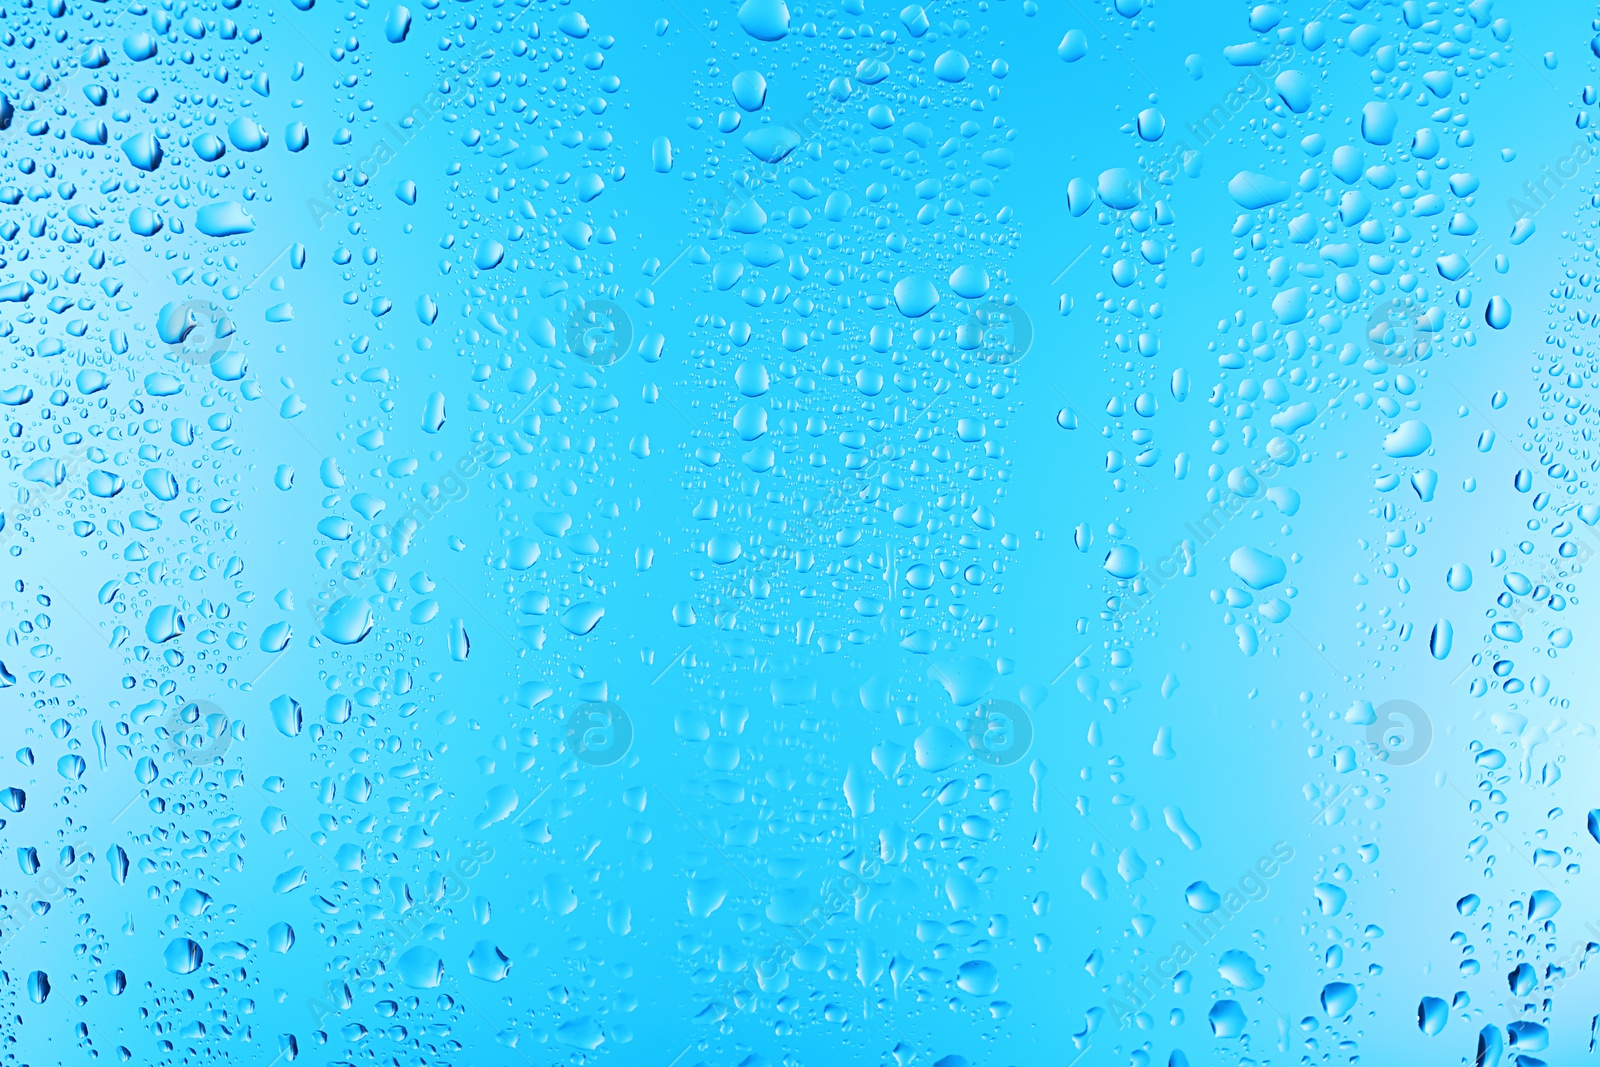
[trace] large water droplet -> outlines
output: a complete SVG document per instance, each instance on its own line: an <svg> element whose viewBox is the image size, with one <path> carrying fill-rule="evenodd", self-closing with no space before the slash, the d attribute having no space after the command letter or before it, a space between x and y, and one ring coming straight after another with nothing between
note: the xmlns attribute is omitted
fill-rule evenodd
<svg viewBox="0 0 1600 1067"><path fill-rule="evenodd" d="M1417 1013L1419 1030L1426 1035L1435 1036L1441 1032L1448 1021L1449 1011L1449 1004L1439 997L1425 996L1420 999Z"/></svg>
<svg viewBox="0 0 1600 1067"><path fill-rule="evenodd" d="M741 72L734 77L732 83L732 90L735 101L744 111L753 112L760 110L766 100L767 86L766 78L757 71L750 70Z"/></svg>
<svg viewBox="0 0 1600 1067"><path fill-rule="evenodd" d="M1410 458L1421 454L1432 446L1431 430L1422 420L1406 420L1384 438L1382 447L1385 455L1394 458Z"/></svg>
<svg viewBox="0 0 1600 1067"><path fill-rule="evenodd" d="M982 268L972 264L962 264L950 275L949 282L951 290L964 299L976 299L986 295L990 288L991 282L988 274Z"/></svg>
<svg viewBox="0 0 1600 1067"><path fill-rule="evenodd" d="M179 937L169 942L163 953L165 965L170 972L177 974L191 974L203 964L204 954L200 945L191 939Z"/></svg>
<svg viewBox="0 0 1600 1067"><path fill-rule="evenodd" d="M1142 566L1142 557L1138 550L1130 545L1120 544L1113 547L1107 554L1103 562L1103 568L1114 577L1121 579L1132 579L1138 574Z"/></svg>
<svg viewBox="0 0 1600 1067"><path fill-rule="evenodd" d="M1532 921L1539 921L1553 916L1561 909L1561 902L1554 892L1543 889L1533 891L1530 896L1527 915L1528 919Z"/></svg>
<svg viewBox="0 0 1600 1067"><path fill-rule="evenodd" d="M1323 988L1320 999L1325 1013L1331 1018L1338 1019L1348 1014L1356 1004L1359 995L1357 988L1347 982L1328 982Z"/></svg>
<svg viewBox="0 0 1600 1067"><path fill-rule="evenodd" d="M964 81L970 69L970 62L964 54L954 50L944 52L936 58L934 65L934 73L939 80L951 83Z"/></svg>
<svg viewBox="0 0 1600 1067"><path fill-rule="evenodd" d="M744 0L737 12L737 20L746 33L757 40L770 42L780 40L789 33L790 12L783 0Z"/></svg>
<svg viewBox="0 0 1600 1067"><path fill-rule="evenodd" d="M252 232L255 228L255 222L239 203L230 201L205 205L196 214L196 226L203 234L213 237L232 236Z"/></svg>
<svg viewBox="0 0 1600 1067"><path fill-rule="evenodd" d="M925 277L913 275L902 278L894 287L893 296L897 309L908 318L919 318L929 313L940 302L940 295L932 281Z"/></svg>
<svg viewBox="0 0 1600 1067"><path fill-rule="evenodd" d="M706 918L718 909L726 899L727 893L722 879L711 877L695 877L690 880L687 895L687 904L690 914L697 918Z"/></svg>
<svg viewBox="0 0 1600 1067"><path fill-rule="evenodd" d="M295 942L295 934L291 925L286 922L279 922L271 925L268 929L267 943L270 950L279 954L287 953L293 946Z"/></svg>
<svg viewBox="0 0 1600 1067"><path fill-rule="evenodd" d="M391 10L385 21L385 37L391 43L400 43L406 40L411 24L411 13L405 6L399 5Z"/></svg>
<svg viewBox="0 0 1600 1067"><path fill-rule="evenodd" d="M148 133L141 133L124 140L122 147L124 153L132 165L142 171L152 172L158 169L163 157L163 151L155 137Z"/></svg>
<svg viewBox="0 0 1600 1067"><path fill-rule="evenodd" d="M294 699L285 694L276 697L269 703L269 710L275 727L284 735L290 737L298 736L301 731L304 719L302 706Z"/></svg>
<svg viewBox="0 0 1600 1067"><path fill-rule="evenodd" d="M249 117L241 117L231 121L227 128L228 139L238 151L249 153L259 151L269 144L270 139L265 129Z"/></svg>
<svg viewBox="0 0 1600 1067"><path fill-rule="evenodd" d="M964 991L970 994L981 996L993 995L999 988L999 973L994 964L986 960L968 960L958 967L957 984Z"/></svg>
<svg viewBox="0 0 1600 1067"><path fill-rule="evenodd" d="M738 560L743 553L743 547L739 540L731 535L724 533L717 533L707 540L706 553L713 563L724 565L730 564Z"/></svg>
<svg viewBox="0 0 1600 1067"><path fill-rule="evenodd" d="M353 596L340 597L332 606L323 621L321 633L327 638L341 645L352 645L361 642L373 628L374 620L370 605L365 598Z"/></svg>
<svg viewBox="0 0 1600 1067"><path fill-rule="evenodd" d="M1208 1020L1215 1038L1236 1038L1242 1035L1247 1025L1247 1017L1243 1009L1237 1002L1230 999L1222 999L1214 1003L1208 1013Z"/></svg>
<svg viewBox="0 0 1600 1067"><path fill-rule="evenodd" d="M916 739L913 745L917 764L924 770L935 772L944 771L966 757L969 750L961 735L940 724L928 726Z"/></svg>
<svg viewBox="0 0 1600 1067"><path fill-rule="evenodd" d="M414 989L430 989L439 987L444 975L444 962L437 952L426 946L419 945L409 949L400 956L396 962L397 970L405 984Z"/></svg>
<svg viewBox="0 0 1600 1067"><path fill-rule="evenodd" d="M468 957L467 963L470 974L485 981L498 982L506 978L511 968L511 962L508 956L492 942L485 940L476 942Z"/></svg>
<svg viewBox="0 0 1600 1067"><path fill-rule="evenodd" d="M1487 304L1485 314L1485 321L1491 327L1498 330L1502 330L1508 327L1512 318L1512 310L1510 302L1503 296L1497 295L1491 297Z"/></svg>
<svg viewBox="0 0 1600 1067"><path fill-rule="evenodd" d="M145 630L146 636L152 643L160 644L180 636L185 631L185 620L183 615L175 605L159 605L151 609L146 622Z"/></svg>
<svg viewBox="0 0 1600 1067"><path fill-rule="evenodd" d="M1277 556L1251 546L1241 546L1229 556L1229 567L1237 577L1252 589L1261 590L1283 581L1286 575L1286 562Z"/></svg>
<svg viewBox="0 0 1600 1067"><path fill-rule="evenodd" d="M584 601L574 605L561 616L561 625L570 633L580 636L589 634L597 625L605 613L604 607L596 603Z"/></svg>
<svg viewBox="0 0 1600 1067"><path fill-rule="evenodd" d="M1191 909L1204 914L1208 914L1216 910L1221 905L1221 896L1204 881L1197 881L1190 884L1185 891L1185 899Z"/></svg>
<svg viewBox="0 0 1600 1067"><path fill-rule="evenodd" d="M1249 953L1235 949L1224 952L1220 958L1218 969L1220 976L1236 988L1246 990L1258 990L1265 984L1265 978L1260 972L1256 961Z"/></svg>

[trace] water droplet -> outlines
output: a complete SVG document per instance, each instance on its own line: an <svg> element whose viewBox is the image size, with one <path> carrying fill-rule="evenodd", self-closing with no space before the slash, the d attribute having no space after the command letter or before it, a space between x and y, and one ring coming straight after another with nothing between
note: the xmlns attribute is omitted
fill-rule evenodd
<svg viewBox="0 0 1600 1067"><path fill-rule="evenodd" d="M124 153L132 165L142 171L153 172L159 167L163 157L162 149L155 137L148 133L141 133L124 140L122 147Z"/></svg>
<svg viewBox="0 0 1600 1067"><path fill-rule="evenodd" d="M230 201L205 205L196 214L196 227L204 234L211 237L226 237L252 232L255 228L255 222L239 203Z"/></svg>
<svg viewBox="0 0 1600 1067"><path fill-rule="evenodd" d="M1496 295L1491 297L1486 306L1485 321L1491 327L1498 330L1503 330L1509 326L1512 316L1512 309L1509 301L1504 296Z"/></svg>
<svg viewBox="0 0 1600 1067"><path fill-rule="evenodd" d="M713 563L721 565L731 564L740 558L743 553L743 548L739 540L726 533L717 533L707 540L706 553Z"/></svg>
<svg viewBox="0 0 1600 1067"><path fill-rule="evenodd" d="M123 43L123 49L128 58L136 62L141 62L156 56L158 49L157 39L149 33L141 32L125 36Z"/></svg>
<svg viewBox="0 0 1600 1067"><path fill-rule="evenodd" d="M962 737L954 731L936 723L926 728L916 739L913 747L917 764L924 770L937 773L948 769L965 758L969 750Z"/></svg>
<svg viewBox="0 0 1600 1067"><path fill-rule="evenodd" d="M561 624L568 632L578 636L586 635L593 631L605 613L604 607L594 602L583 601L572 606L561 617Z"/></svg>
<svg viewBox="0 0 1600 1067"><path fill-rule="evenodd" d="M1107 554L1103 562L1103 567L1106 572L1117 578L1126 580L1136 577L1142 567L1142 557L1137 549L1130 545L1120 544L1112 548Z"/></svg>
<svg viewBox="0 0 1600 1067"><path fill-rule="evenodd" d="M990 277L982 268L972 264L962 264L950 275L949 282L951 290L964 299L977 299L987 294L991 285Z"/></svg>
<svg viewBox="0 0 1600 1067"><path fill-rule="evenodd" d="M922 276L913 275L902 278L894 287L893 295L896 306L902 315L914 319L927 315L940 301L940 296L932 281Z"/></svg>
<svg viewBox="0 0 1600 1067"><path fill-rule="evenodd" d="M422 420L422 428L425 433L435 434L444 428L446 417L446 400L444 392L436 391L429 395L425 404Z"/></svg>
<svg viewBox="0 0 1600 1067"><path fill-rule="evenodd" d="M970 69L970 62L964 54L954 50L947 50L937 57L934 64L934 75L941 81L955 83L964 81Z"/></svg>
<svg viewBox="0 0 1600 1067"><path fill-rule="evenodd" d="M488 271L495 268L501 263L505 255L505 246L496 240L485 238L478 245L474 255L474 265L480 270Z"/></svg>
<svg viewBox="0 0 1600 1067"><path fill-rule="evenodd" d="M345 596L334 602L323 621L321 632L324 636L341 645L353 645L362 641L373 628L374 620L371 607L363 597Z"/></svg>
<svg viewBox="0 0 1600 1067"><path fill-rule="evenodd" d="M1448 620L1442 619L1434 625L1430 638L1430 652L1436 660L1442 660L1449 657L1453 644L1453 626Z"/></svg>
<svg viewBox="0 0 1600 1067"><path fill-rule="evenodd" d="M737 20L746 33L757 40L769 42L783 39L789 33L790 13L784 0L744 0L737 12Z"/></svg>
<svg viewBox="0 0 1600 1067"><path fill-rule="evenodd" d="M228 139L237 150L248 153L263 150L269 143L270 139L265 129L249 117L241 117L231 121L227 128Z"/></svg>
<svg viewBox="0 0 1600 1067"><path fill-rule="evenodd" d="M1385 455L1394 458L1410 458L1421 454L1433 445L1430 428L1421 420L1407 420L1385 437L1382 447Z"/></svg>
<svg viewBox="0 0 1600 1067"><path fill-rule="evenodd" d="M385 35L388 42L397 44L406 41L411 25L411 13L404 5L398 5L390 11L385 21Z"/></svg>
<svg viewBox="0 0 1600 1067"><path fill-rule="evenodd" d="M711 877L695 877L690 879L687 895L687 904L690 914L697 918L707 918L721 906L728 895L722 879Z"/></svg>
<svg viewBox="0 0 1600 1067"><path fill-rule="evenodd" d="M1342 1018L1352 1010L1358 999L1358 989L1349 983L1335 981L1325 984L1321 993L1320 1000L1325 1013L1332 1019Z"/></svg>
<svg viewBox="0 0 1600 1067"><path fill-rule="evenodd" d="M295 934L291 925L286 922L279 922L271 925L268 930L267 944L271 951L282 954L288 953L295 943Z"/></svg>
<svg viewBox="0 0 1600 1067"><path fill-rule="evenodd" d="M1189 885L1185 892L1185 898L1189 907L1198 912L1208 914L1216 910L1221 904L1221 896L1204 881L1197 881Z"/></svg>
<svg viewBox="0 0 1600 1067"><path fill-rule="evenodd" d="M1530 896L1528 907L1527 916L1530 921L1537 921L1549 918L1555 915L1561 909L1561 900L1550 890L1540 889L1533 892Z"/></svg>
<svg viewBox="0 0 1600 1067"><path fill-rule="evenodd" d="M1347 900L1347 893L1340 887L1327 882L1319 882L1313 886L1313 894L1317 901L1322 914L1326 916L1338 916L1343 910Z"/></svg>
<svg viewBox="0 0 1600 1067"><path fill-rule="evenodd" d="M1439 997L1425 996L1420 999L1417 1013L1419 1030L1427 1036L1436 1036L1444 1029L1449 1017L1449 1004Z"/></svg>
<svg viewBox="0 0 1600 1067"><path fill-rule="evenodd" d="M1287 200L1292 190L1288 182L1252 171L1240 171L1228 182L1228 192L1239 206L1249 210L1256 210Z"/></svg>
<svg viewBox="0 0 1600 1067"><path fill-rule="evenodd" d="M1244 1034L1248 1021L1246 1014L1241 1006L1231 999L1222 999L1215 1002L1210 1009L1207 1017L1214 1036L1218 1038L1237 1038Z"/></svg>
<svg viewBox="0 0 1600 1067"><path fill-rule="evenodd" d="M957 984L964 991L970 994L980 996L990 996L997 992L999 987L999 973L994 964L986 960L968 960L958 967Z"/></svg>
<svg viewBox="0 0 1600 1067"><path fill-rule="evenodd" d="M396 968L403 982L412 989L433 989L439 986L444 976L444 962L437 952L426 946L419 945L411 948L401 954L396 962Z"/></svg>
<svg viewBox="0 0 1600 1067"><path fill-rule="evenodd" d="M734 77L732 83L732 90L735 101L746 112L754 112L761 109L766 99L767 85L766 79L757 71L742 71Z"/></svg>
<svg viewBox="0 0 1600 1067"><path fill-rule="evenodd" d="M279 695L270 702L269 709L275 727L284 735L290 737L298 736L303 726L303 710L299 703L287 695Z"/></svg>
<svg viewBox="0 0 1600 1067"><path fill-rule="evenodd" d="M508 956L493 943L486 940L480 940L474 944L467 961L469 974L488 982L499 982L508 977L511 967L511 962Z"/></svg>
<svg viewBox="0 0 1600 1067"><path fill-rule="evenodd" d="M170 972L181 975L193 973L203 964L204 954L200 945L191 939L179 937L170 941L163 952L165 965Z"/></svg>
<svg viewBox="0 0 1600 1067"><path fill-rule="evenodd" d="M184 616L175 605L159 605L151 609L146 621L145 630L147 639L156 644L164 643L181 635L185 629Z"/></svg>
<svg viewBox="0 0 1600 1067"><path fill-rule="evenodd" d="M1237 577L1252 589L1261 590L1283 581L1287 573L1285 561L1275 555L1253 547L1243 546L1234 551L1229 558L1229 567Z"/></svg>
<svg viewBox="0 0 1600 1067"><path fill-rule="evenodd" d="M1256 961L1252 956L1241 950L1234 949L1224 952L1220 958L1218 970L1221 977L1237 989L1252 990L1260 989L1265 983L1265 978L1260 972Z"/></svg>

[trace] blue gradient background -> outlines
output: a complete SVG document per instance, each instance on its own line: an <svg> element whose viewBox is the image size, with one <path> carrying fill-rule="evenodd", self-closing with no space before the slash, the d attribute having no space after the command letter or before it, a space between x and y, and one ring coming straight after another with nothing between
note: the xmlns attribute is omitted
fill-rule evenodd
<svg viewBox="0 0 1600 1067"><path fill-rule="evenodd" d="M247 0L235 8L139 6L6 4L2 185L15 186L0 274L30 297L1 303L7 396L5 780L27 803L3 816L5 1061L795 1064L1289 1063L1473 1057L1483 1027L1548 1026L1537 1060L1574 1063L1591 1034L1582 951L1597 904L1584 871L1594 730L1584 705L1591 445L1592 164L1554 193L1515 246L1511 201L1588 139L1589 17L1560 5L1282 4L1258 34L1245 4L930 4L923 38L891 6L792 6L782 41L747 34L737 5L419 3L404 41L385 39L389 8L324 1L308 10ZM1288 236L1294 214L1334 220L1332 147L1361 143L1360 109L1378 93L1400 112L1394 145L1361 147L1399 175L1389 192L1362 182L1378 216L1415 231L1408 258L1452 325L1428 359L1394 366L1369 358L1367 316L1396 290L1313 304L1319 348L1288 356L1269 260L1316 261ZM1247 377L1318 409L1266 483L1299 494L1293 515L1257 495L1194 552L1192 571L1143 598L1106 565L1119 543L1153 567L1229 492L1226 471L1263 462L1277 405L1239 395ZM1294 31L1276 62L1314 80L1306 115L1252 99L1181 169L1173 147L1250 75L1222 50ZM1293 853L1184 968L1135 1000L1125 988L1202 918L1185 897L1197 881L1225 893L1276 847ZM196 307L194 352L221 307L249 369L228 381L158 339L162 308ZM1067 183L1127 167L1173 218L1139 233L1103 202L1073 214ZM1028 720L1027 754L937 754L990 698ZM751 179L779 259L726 288L714 274L749 242L728 179ZM1387 759L1369 744L1360 703L1412 702L1432 741ZM567 348L577 300L611 302L627 353L609 366ZM1285 559L1288 577L1241 610L1221 602L1241 546ZM1482 183L1429 220L1392 207L1418 168ZM1241 170L1294 181L1309 167L1320 184L1269 210L1244 210L1228 190ZM243 115L271 136L259 153L227 145L225 177L184 144ZM1471 144L1445 139L1446 169L1410 158L1408 137L1441 107L1466 116ZM632 743L616 761L569 720L597 702L621 709ZM1522 641L1493 636L1513 571L1566 601L1516 610ZM1443 98L1419 80L1458 24L1476 49ZM374 629L352 646L324 636L329 603L367 597ZM765 120L804 134L787 159L762 164L741 139ZM932 279L943 297L932 317L902 317L891 294L907 275ZM245 206L251 233L207 237L195 209L216 199ZM765 73L765 106L718 133L742 70ZM1002 302L1012 319L963 364L955 332ZM1433 447L1419 457L1387 457L1381 444L1402 418L1426 421ZM1260 321L1279 348L1230 371L1216 357ZM136 172L118 142L149 131L166 151L155 173ZM1152 235L1167 251L1123 288L1111 268ZM446 499L398 552L392 524L433 492ZM946 279L969 262L988 271L987 294L962 301ZM157 645L145 625L161 604L185 615L184 633ZM1353 1011L1331 1019L1318 998L1332 981L1360 989ZM741 441L735 411L769 403L767 436ZM1422 997L1453 1003L1437 1036L1418 1030ZM1440 278L1433 258L1457 250L1475 264L1459 283ZM197 700L211 732L173 737L181 707ZM764 360L773 384L757 402L734 374ZM914 591L908 569L943 559L956 574ZM1236 1002L1245 1032L1217 1034L1207 1012ZM972 61L960 83L932 73L949 49ZM561 622L573 603L605 608L593 630ZM1252 990L1221 957L1245 952L1264 981ZM1167 132L1146 143L1130 124L1153 106ZM155 33L157 58L134 63L123 39ZM146 487L151 466L183 483L171 502ZM1492 294L1516 311L1504 331L1483 323ZM51 455L66 461L58 488L27 472ZM197 970L172 967L179 937L204 950ZM84 118L109 124L103 148L70 132ZM94 469L126 483L108 500L88 491ZM164 218L151 238L128 227L141 205ZM1550 921L1528 917L1535 890L1560 898ZM1506 975L1526 960L1536 988L1513 995ZM500 982L476 974L497 948L511 966ZM1065 63L1056 46L1076 28L1088 54ZM1424 466L1439 475L1428 502L1406 480ZM1454 626L1448 657L1429 655L1438 621ZM1442 232L1457 209L1478 222L1472 237ZM539 544L538 562L515 569L516 537ZM556 230L571 219L593 227L584 249ZM1348 46L1355 25L1380 31L1367 55ZM280 696L300 703L304 725L288 736ZM1143 331L1160 341L1151 357L1119 346ZM743 463L759 445L776 448L773 471ZM492 270L473 261L487 239L505 247ZM984 444L961 440L961 418L983 420ZM1274 595L1292 610L1276 623L1256 613ZM438 391L447 417L433 434L424 413ZM1457 593L1444 575L1463 562L1475 581ZM1382 46L1407 65L1373 75ZM1265 247L1232 236L1244 214ZM890 379L868 396L857 369Z"/></svg>

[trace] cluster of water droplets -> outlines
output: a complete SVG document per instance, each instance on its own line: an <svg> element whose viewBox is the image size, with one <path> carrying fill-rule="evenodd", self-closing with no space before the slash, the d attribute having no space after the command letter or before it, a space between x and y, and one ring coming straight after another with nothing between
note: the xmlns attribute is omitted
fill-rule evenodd
<svg viewBox="0 0 1600 1067"><path fill-rule="evenodd" d="M1062 1054L1144 1065L1439 1054L1531 1067L1593 1029L1571 990L1596 942L1569 918L1600 818L1581 771L1594 751L1572 649L1600 504L1591 503L1595 189L1565 168L1592 156L1587 56L1529 58L1488 0L1230 7L1191 50L1185 13L1119 0L1069 18L1026 0L953 7L743 0L702 11L527 2L24 1L0 11L0 341L8 740L0 822L18 865L0 881L7 1061L570 1062L1024 1064ZM1519 166L1494 102L1539 85L1564 94L1578 139L1525 195L1487 169ZM1540 338L1526 285L1552 275Z"/></svg>

